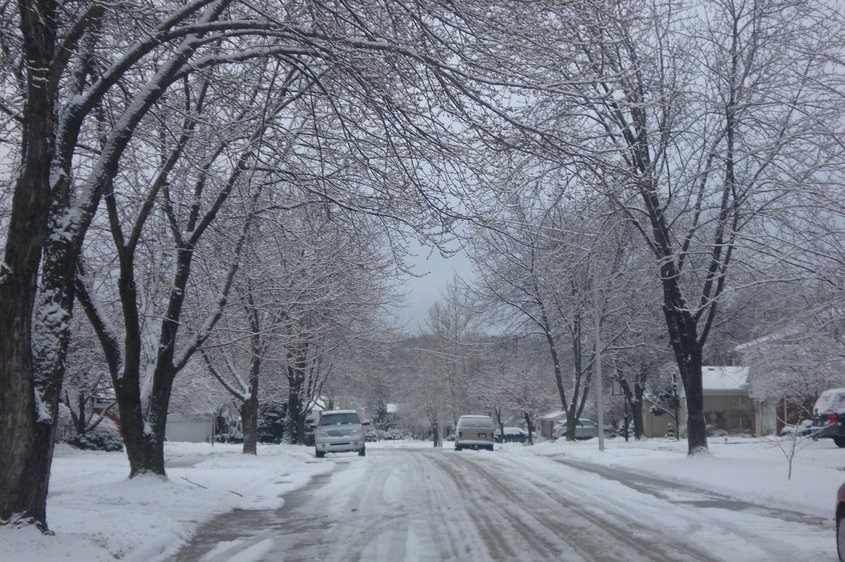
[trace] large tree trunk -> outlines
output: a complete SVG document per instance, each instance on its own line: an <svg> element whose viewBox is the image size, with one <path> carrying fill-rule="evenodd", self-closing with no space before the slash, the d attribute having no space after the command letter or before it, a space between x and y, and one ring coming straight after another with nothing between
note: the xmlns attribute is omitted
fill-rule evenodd
<svg viewBox="0 0 845 562"><path fill-rule="evenodd" d="M74 420L74 425L75 425L77 434L82 435L87 432L86 407L87 398L84 394L80 392L77 402L78 412L78 416L71 411L72 416Z"/></svg>
<svg viewBox="0 0 845 562"><path fill-rule="evenodd" d="M244 437L242 453L257 455L258 396L259 380L264 348L258 311L254 301L253 291L248 290L246 311L251 331L250 343L252 356L250 364L249 393L241 408L242 414L242 428Z"/></svg>
<svg viewBox="0 0 845 562"><path fill-rule="evenodd" d="M130 473L128 477L132 478L143 475L152 475L165 479L166 475L163 450L163 436L158 439L154 433L147 434L134 431L129 434L131 438L124 435L124 442L127 455L130 465Z"/></svg>
<svg viewBox="0 0 845 562"><path fill-rule="evenodd" d="M624 377L619 380L626 406L626 414L628 405L631 409L631 417L626 428L629 438L633 425L633 432L636 439L640 439L644 434L643 407L643 403L644 385L639 377L632 386Z"/></svg>
<svg viewBox="0 0 845 562"><path fill-rule="evenodd" d="M570 409L574 412L574 407L570 408L563 379L563 373L555 339L548 328L549 323L545 308L541 305L542 322L541 327L548 346L552 362L554 377L559 396L563 410L569 415ZM574 426L568 423L567 430L567 440L574 441Z"/></svg>
<svg viewBox="0 0 845 562"><path fill-rule="evenodd" d="M133 412L132 422L133 426L125 436L131 435L131 439L125 439L125 447L130 460L130 478L143 474L152 474L166 478L164 459L165 430L173 382L180 368L174 364L177 335L180 327L180 320L186 292L187 282L190 275L193 253L191 248L181 247L178 252L173 286L168 303L168 308L161 325L159 337L159 353L152 375L152 389L144 404L141 399L140 370L132 375L129 380L133 381L128 392L117 395L118 402L126 401L120 405ZM135 344L140 350L140 339ZM134 300L131 307L135 311ZM133 415L137 410L141 415Z"/></svg>
<svg viewBox="0 0 845 562"><path fill-rule="evenodd" d="M702 356L700 346L696 346L683 359L683 363L686 369L681 371L685 391L687 410L687 430L688 450L690 454L708 450L706 423L704 412L703 399Z"/></svg>
<svg viewBox="0 0 845 562"><path fill-rule="evenodd" d="M44 243L41 271L41 289L36 301L31 349L33 355L32 376L39 414L33 441L33 457L28 468L32 481L43 487L45 504L51 468L62 386L65 373L65 361L70 339L70 326L75 292L74 288L75 268L80 250L81 238L70 229L65 230L53 225L50 230L62 232L65 236L51 236ZM65 193L56 193L64 191L62 181L53 186L53 208L49 224L61 224L69 202ZM87 221L82 225L81 232L87 230Z"/></svg>
<svg viewBox="0 0 845 562"><path fill-rule="evenodd" d="M125 448L130 467L130 478L144 474L150 474L165 477L163 445L168 404L156 404L156 392L147 400L148 410L144 413L137 384L122 384L116 390L121 426Z"/></svg>
<svg viewBox="0 0 845 562"><path fill-rule="evenodd" d="M632 407L632 411L635 439L641 439L644 434L643 403L644 385L637 381L634 386L634 396L635 398L631 405Z"/></svg>
<svg viewBox="0 0 845 562"><path fill-rule="evenodd" d="M303 438L300 418L304 418L303 411L303 406L301 397L303 378L297 374L296 369L289 368L288 382L289 384L288 401L284 427L285 434L284 438L287 443L292 444L303 444Z"/></svg>
<svg viewBox="0 0 845 562"><path fill-rule="evenodd" d="M257 455L257 437L258 415L258 378L257 376L252 379L249 397L243 403L241 408L243 437L244 437L242 453Z"/></svg>
<svg viewBox="0 0 845 562"><path fill-rule="evenodd" d="M706 426L703 403L702 360L702 345L698 340L695 322L681 304L670 308L668 302L664 307L672 345L676 360L684 387L687 411L687 429L688 453L693 454L708 450ZM675 287L670 293L676 295L680 293L679 288ZM676 283L668 283L664 278L664 287L668 285L676 285Z"/></svg>
<svg viewBox="0 0 845 562"><path fill-rule="evenodd" d="M295 350L288 352L287 357L288 364L287 369L287 377L289 388L287 409L285 419L285 442L292 444L305 444L304 428L306 412L303 397L305 390L308 348L308 344L299 344Z"/></svg>
<svg viewBox="0 0 845 562"><path fill-rule="evenodd" d="M528 429L528 436L527 440L529 444L534 445L533 434L533 424L530 416L528 412L523 412L525 424Z"/></svg>
<svg viewBox="0 0 845 562"><path fill-rule="evenodd" d="M565 410L567 415L566 438L567 441L576 441L575 437L576 429L578 421L575 404L572 404Z"/></svg>
<svg viewBox="0 0 845 562"><path fill-rule="evenodd" d="M301 405L301 410L299 414L296 419L296 427L297 435L300 436L298 442L300 444L307 445L306 433L307 417L309 412L305 410L304 405Z"/></svg>
<svg viewBox="0 0 845 562"><path fill-rule="evenodd" d="M130 463L130 478L144 474L152 474L165 478L164 449L166 421L173 381L179 369L174 364L175 348L181 311L185 296L185 289L191 268L192 254L190 250L182 248L178 251L177 264L167 311L162 322L159 337L159 355L152 376L150 395L142 399L142 387L149 383L141 384L141 370L140 351L142 346L137 313L135 286L130 256L121 256L122 273L119 283L125 318L130 320L125 322L127 331L125 342L124 362L122 370L112 366L112 376L119 408L126 452Z"/></svg>
<svg viewBox="0 0 845 562"><path fill-rule="evenodd" d="M258 414L258 406L257 395L251 395L241 406L241 418L243 437L243 442L242 453L257 455L257 436Z"/></svg>
<svg viewBox="0 0 845 562"><path fill-rule="evenodd" d="M36 404L31 347L32 321L41 248L46 235L50 196L50 173L54 144L54 93L51 86L50 69L54 57L56 41L56 1L46 0L30 2L19 0L21 34L23 38L27 77L27 97L23 115L22 167L15 186L0 279L0 411L0 524L25 520L33 521L46 530L46 498L48 489L55 415Z"/></svg>
<svg viewBox="0 0 845 562"><path fill-rule="evenodd" d="M678 256L673 246L673 238L665 217L654 180L648 180L641 188L640 193L646 206L653 231L655 252L660 261L659 265L664 299L663 306L664 315L677 365L684 384L687 406L687 429L688 453L693 454L708 450L706 428L703 411L702 366L703 338L699 338L697 317L691 313L681 283L681 270L677 262ZM710 319L715 311L715 305L711 305L709 311Z"/></svg>

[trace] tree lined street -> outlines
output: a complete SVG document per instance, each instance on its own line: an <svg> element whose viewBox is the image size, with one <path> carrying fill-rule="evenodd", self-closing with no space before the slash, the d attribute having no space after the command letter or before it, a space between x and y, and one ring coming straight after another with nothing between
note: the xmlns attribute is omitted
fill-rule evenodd
<svg viewBox="0 0 845 562"><path fill-rule="evenodd" d="M542 446L561 435L573 445L578 420L596 417L601 445L633 417L633 438L683 437L690 457L708 455L710 440L727 435L782 440L784 427L804 425L820 392L845 385L845 15L842 2L807 0L536 0L307 0L21 0L0 3L0 340L0 530L35 529L49 536L48 501L56 443L123 451L130 483L146 476L165 487L169 418L182 420L209 442L237 443L253 459L265 443L296 445L305 456L321 411L349 408L360 416L356 439L428 439L433 451L377 448L372 458L332 460L334 470L291 496L282 511L262 515L276 531L245 545L272 558L443 559L771 559L794 554L779 518L729 511L730 526L704 509L601 479L558 458L523 463L517 456L452 455L447 441L462 414L490 415L501 432L518 425ZM416 333L395 319L426 252L459 253L473 266L473 276L452 278ZM744 368L736 401L705 403L705 375L726 366Z"/></svg>

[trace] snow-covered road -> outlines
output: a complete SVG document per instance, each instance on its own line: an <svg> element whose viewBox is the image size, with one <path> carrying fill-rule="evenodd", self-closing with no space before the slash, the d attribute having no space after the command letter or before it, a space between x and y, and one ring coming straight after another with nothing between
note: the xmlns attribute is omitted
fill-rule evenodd
<svg viewBox="0 0 845 562"><path fill-rule="evenodd" d="M324 460L334 465L334 470L315 477L309 485L284 495L285 505L279 510L239 511L217 518L201 527L194 540L175 560L239 561L322 560L326 561L555 560L709 560L778 561L831 559L830 528L818 520L797 521L786 513L733 508L728 502L670 486L662 490L652 481L648 487L626 485L623 474L615 479L549 458L447 449L373 448L364 459L353 455L332 455Z"/></svg>

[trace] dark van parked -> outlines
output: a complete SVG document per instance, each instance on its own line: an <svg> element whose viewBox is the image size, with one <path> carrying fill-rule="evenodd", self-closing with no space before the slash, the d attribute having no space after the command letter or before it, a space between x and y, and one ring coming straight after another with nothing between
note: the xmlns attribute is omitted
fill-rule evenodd
<svg viewBox="0 0 845 562"><path fill-rule="evenodd" d="M845 387L824 391L820 396L813 409L813 429L812 434L813 438L832 438L837 447L845 447Z"/></svg>

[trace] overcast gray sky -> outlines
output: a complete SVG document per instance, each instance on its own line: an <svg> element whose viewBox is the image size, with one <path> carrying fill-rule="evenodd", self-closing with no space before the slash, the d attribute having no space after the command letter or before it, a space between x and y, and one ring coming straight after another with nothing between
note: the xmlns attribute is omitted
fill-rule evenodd
<svg viewBox="0 0 845 562"><path fill-rule="evenodd" d="M420 256L411 262L414 266L414 270L418 275L427 274L422 277L417 277L409 279L406 284L409 293L407 297L407 307L396 312L402 321L407 321L409 329L414 330L425 325L428 309L441 298L441 292L453 278L456 273L463 278L470 278L472 271L470 261L462 251L449 258L443 258L437 250L428 255L428 249L419 249L416 253Z"/></svg>

